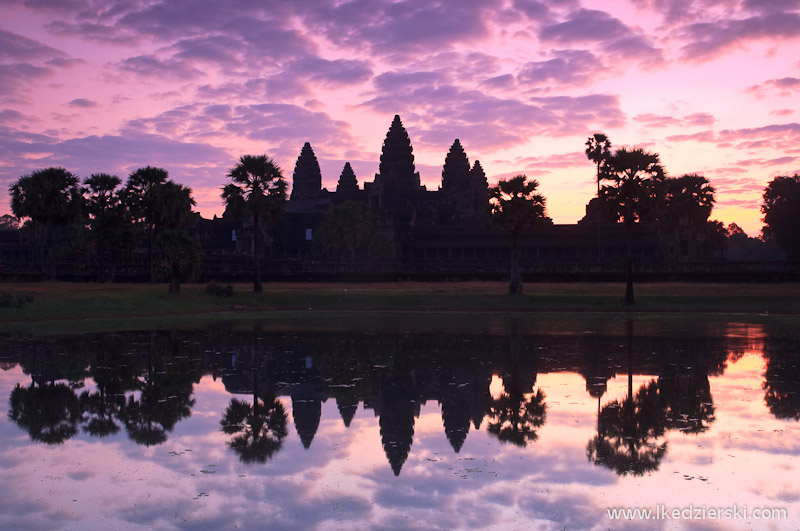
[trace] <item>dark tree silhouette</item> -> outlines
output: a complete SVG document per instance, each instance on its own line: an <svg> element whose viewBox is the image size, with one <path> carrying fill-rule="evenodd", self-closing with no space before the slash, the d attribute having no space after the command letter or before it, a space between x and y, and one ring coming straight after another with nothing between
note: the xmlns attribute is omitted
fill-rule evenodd
<svg viewBox="0 0 800 531"><path fill-rule="evenodd" d="M10 406L8 417L29 433L31 440L48 444L60 444L78 434L78 422L80 418L80 410L77 396L71 388L63 383L50 383L42 385L31 384L28 388L17 384L10 396Z"/></svg>
<svg viewBox="0 0 800 531"><path fill-rule="evenodd" d="M764 191L761 210L764 215L762 233L765 238L774 237L779 246L783 249L789 260L796 261L800 260L800 219L800 173L793 176L779 176L770 181Z"/></svg>
<svg viewBox="0 0 800 531"><path fill-rule="evenodd" d="M766 368L764 375L764 381L762 385L765 392L764 401L769 410L776 419L800 421L800 353L790 351L780 350L770 346L765 350Z"/></svg>
<svg viewBox="0 0 800 531"><path fill-rule="evenodd" d="M658 390L664 412L666 429L695 434L703 433L709 430L712 423L716 420L715 409L707 373L703 373L697 366L681 374L670 375L658 378Z"/></svg>
<svg viewBox="0 0 800 531"><path fill-rule="evenodd" d="M606 170L600 178L610 182L611 186L603 186L600 191L601 201L609 205L613 219L624 223L627 230L627 263L626 286L624 302L629 305L634 304L633 275L632 232L633 224L647 217L657 205L658 185L664 180L664 171L657 154L648 152L638 148L631 149L621 148L606 160Z"/></svg>
<svg viewBox="0 0 800 531"><path fill-rule="evenodd" d="M157 188L165 183L169 177L167 171L161 168L147 166L136 170L129 175L125 188L121 195L123 201L127 207L134 221L144 228L148 245L148 262L150 281L154 283L155 279L153 264L153 250L155 235L155 227L160 214L161 205L156 193Z"/></svg>
<svg viewBox="0 0 800 531"><path fill-rule="evenodd" d="M200 259L200 245L198 241L189 235L186 230L173 230L162 231L156 239L156 245L164 254L164 264L169 282L169 293L180 293L180 283L193 273L199 270Z"/></svg>
<svg viewBox="0 0 800 531"><path fill-rule="evenodd" d="M159 359L160 365L157 371L154 360L155 338L152 338L150 346L147 370L138 383L139 396L130 395L120 414L129 438L138 444L149 446L161 444L167 440L168 434L180 420L191 416L191 408L194 404L193 394L193 371L175 362L174 356L170 359ZM177 349L177 342L172 345Z"/></svg>
<svg viewBox="0 0 800 531"><path fill-rule="evenodd" d="M521 344L520 322L512 320L509 338L509 357L510 371L503 375L503 393L496 399L491 399L487 412L487 431L498 438L502 442L509 442L520 447L525 447L530 442L535 442L538 438L538 430L544 425L546 417L545 395L540 388L533 392L536 379L536 368L537 358L527 358L524 372L520 358Z"/></svg>
<svg viewBox="0 0 800 531"><path fill-rule="evenodd" d="M50 280L56 280L56 259L55 252L56 240L54 232L57 228L66 226L80 215L82 204L82 197L78 178L64 168L53 167L35 171L28 175L21 177L9 188L12 213L19 218L29 218L35 223L42 223L45 229L44 238L48 250L50 266Z"/></svg>
<svg viewBox="0 0 800 531"><path fill-rule="evenodd" d="M712 211L715 200L714 195L715 190L706 178L697 174L687 174L677 178L666 178L664 182L663 212L659 213L658 218L660 232L665 233L669 239L676 243L675 247L680 249L680 253L685 255L692 254L689 246L701 236L707 236L711 235L708 219Z"/></svg>
<svg viewBox="0 0 800 531"><path fill-rule="evenodd" d="M330 208L326 214L313 240L313 245L316 252L330 259L347 259L354 260L357 256L365 257L371 240L375 231L372 213L369 205L360 201L346 201Z"/></svg>
<svg viewBox="0 0 800 531"><path fill-rule="evenodd" d="M251 215L253 220L254 246L253 252L254 268L254 292L263 292L259 260L261 246L259 242L260 232L259 221L263 220L268 228L272 227L284 210L286 201L286 184L281 169L266 155L254 156L245 154L227 175L231 182L223 187L222 197L228 208L238 215Z"/></svg>
<svg viewBox="0 0 800 531"><path fill-rule="evenodd" d="M657 470L667 450L667 443L658 444L657 439L663 435L666 429L666 418L659 393L658 385L655 380L641 386L635 396L633 392L633 354L634 322L630 318L626 322L626 344L628 368L628 396L621 402L617 399L598 410L597 435L587 444L587 458L597 465L604 466L623 476L629 474L638 475Z"/></svg>
<svg viewBox="0 0 800 531"><path fill-rule="evenodd" d="M620 403L616 400L604 406L599 413L598 422L598 434L587 444L587 458L596 464L610 469L622 476L630 474L637 476L657 470L667 450L667 442L658 444L657 439L664 435L666 426L664 412L660 402L657 383L652 379L648 384L643 385L634 396L630 395Z"/></svg>
<svg viewBox="0 0 800 531"><path fill-rule="evenodd" d="M0 217L0 230L19 230L19 220L13 215L9 214L5 214Z"/></svg>
<svg viewBox="0 0 800 531"><path fill-rule="evenodd" d="M501 396L490 403L488 415L487 431L498 438L502 442L508 442L520 447L526 447L528 443L538 440L538 429L543 426L546 418L546 411L545 396L542 390L538 389L527 398L519 388L512 383L509 387L505 388Z"/></svg>
<svg viewBox="0 0 800 531"><path fill-rule="evenodd" d="M137 387L139 367L132 354L122 355L109 340L108 336L101 336L96 344L98 348L98 352L92 363L90 374L97 388L93 391L84 391L79 398L79 402L82 414L81 421L83 431L93 436L102 437L117 433L120 429L114 418L119 418L126 403L125 392L133 390Z"/></svg>
<svg viewBox="0 0 800 531"><path fill-rule="evenodd" d="M594 134L587 139L585 153L588 159L595 163L596 167L597 199L589 202L591 207L594 202L594 208L588 208L586 214L588 219L591 211L591 213L595 219L597 232L597 252L598 260L601 256L601 222L603 211L603 206L601 203L600 188L601 174L604 169L603 167L608 159L611 155L611 140L604 134L599 132Z"/></svg>
<svg viewBox="0 0 800 531"><path fill-rule="evenodd" d="M597 193L599 198L600 194L601 168L611 155L611 141L604 133L596 133L587 139L585 152L588 159L596 164Z"/></svg>
<svg viewBox="0 0 800 531"><path fill-rule="evenodd" d="M283 441L287 435L287 413L282 403L271 395L263 404L258 397L254 397L254 402L252 408L246 402L233 398L224 412L220 424L223 432L233 436L229 443L230 448L238 454L241 461L245 463L265 463L282 447Z"/></svg>
<svg viewBox="0 0 800 531"><path fill-rule="evenodd" d="M545 216L545 200L544 196L536 192L539 184L535 179L529 179L524 175L518 175L508 180L500 180L496 186L491 187L489 191L492 222L506 230L510 234L511 256L510 279L509 291L514 294L522 293L522 287L520 265L519 235L525 227L533 226Z"/></svg>
<svg viewBox="0 0 800 531"><path fill-rule="evenodd" d="M121 250L132 247L134 243L133 225L127 210L122 203L120 196L116 191L122 182L118 177L100 172L84 180L87 212L90 217L90 227L95 241L98 264L98 281L113 280L113 257ZM112 274L106 274L106 255L109 251L112 257Z"/></svg>

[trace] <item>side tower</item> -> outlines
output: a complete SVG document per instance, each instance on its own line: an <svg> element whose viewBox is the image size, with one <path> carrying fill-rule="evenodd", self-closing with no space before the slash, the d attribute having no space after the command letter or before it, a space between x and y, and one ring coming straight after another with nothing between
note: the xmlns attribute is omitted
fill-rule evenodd
<svg viewBox="0 0 800 531"><path fill-rule="evenodd" d="M478 160L472 168L467 156L458 138L453 143L446 157L442 172L441 199L443 210L443 219L448 222L479 218L483 216L488 207L488 183L484 172Z"/></svg>
<svg viewBox="0 0 800 531"><path fill-rule="evenodd" d="M352 200L358 197L360 192L356 176L349 162L346 162L340 175L336 189L337 200Z"/></svg>
<svg viewBox="0 0 800 531"><path fill-rule="evenodd" d="M303 146L300 154L297 160L292 179L292 188L290 200L315 199L319 197L321 193L321 170L317 159L309 142L306 142Z"/></svg>

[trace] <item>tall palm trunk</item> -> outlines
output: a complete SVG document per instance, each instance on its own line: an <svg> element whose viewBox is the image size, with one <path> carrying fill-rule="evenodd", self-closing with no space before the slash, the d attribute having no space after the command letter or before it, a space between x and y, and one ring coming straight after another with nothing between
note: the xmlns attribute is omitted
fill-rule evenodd
<svg viewBox="0 0 800 531"><path fill-rule="evenodd" d="M155 276L153 258L153 256L154 226L150 223L148 223L148 263L150 283L155 283Z"/></svg>
<svg viewBox="0 0 800 531"><path fill-rule="evenodd" d="M600 160L597 163L597 193L598 205L596 214L597 230L597 255L598 263L601 259L601 221L602 209L600 195Z"/></svg>
<svg viewBox="0 0 800 531"><path fill-rule="evenodd" d="M510 279L509 292L513 294L521 294L523 286L521 281L520 260L519 235L517 231L513 231L511 234L511 252Z"/></svg>
<svg viewBox="0 0 800 531"><path fill-rule="evenodd" d="M628 359L628 398L630 401L633 397L633 329L634 325L632 319L627 319L626 322L627 349Z"/></svg>
<svg viewBox="0 0 800 531"><path fill-rule="evenodd" d="M260 233L258 225L258 216L255 212L253 215L254 241L254 248L253 252L254 258L254 292L259 293L263 292L263 288L261 280L259 257L260 248L259 243L259 239Z"/></svg>
<svg viewBox="0 0 800 531"><path fill-rule="evenodd" d="M45 240L46 239L49 256L50 268L50 280L55 282L56 278L55 246L54 242L55 240L53 233L53 225L52 220L48 218L47 223L45 228L46 232Z"/></svg>
<svg viewBox="0 0 800 531"><path fill-rule="evenodd" d="M627 257L626 288L624 302L627 305L634 305L633 273L632 238L632 223L626 223Z"/></svg>

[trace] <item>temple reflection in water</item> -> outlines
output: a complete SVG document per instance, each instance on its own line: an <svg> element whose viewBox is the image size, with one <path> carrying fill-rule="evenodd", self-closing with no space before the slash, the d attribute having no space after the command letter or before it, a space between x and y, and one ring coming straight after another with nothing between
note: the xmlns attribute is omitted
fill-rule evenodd
<svg viewBox="0 0 800 531"><path fill-rule="evenodd" d="M782 344L770 344L757 326L746 330L730 324L725 334L641 333L651 325L626 321L610 334L600 332L525 334L512 324L499 333L473 334L317 332L298 334L262 330L259 326L218 326L202 331L155 331L56 337L44 339L14 338L3 341L3 369L20 365L30 381L16 384L10 394L8 417L37 442L58 445L82 432L98 439L124 431L136 444L154 446L166 442L177 424L192 414L195 387L205 374L221 381L231 398L225 410L219 412L219 429L229 437L227 444L246 463L266 463L283 448L289 430L294 429L303 448L310 449L323 419L323 403L334 401L344 427L350 428L360 406L378 418L379 439L367 443L381 445L393 474L399 476L414 446L415 424L427 402L439 404L442 428L453 452L458 454L473 431L483 429L500 441L521 448L536 446L539 431L559 409L536 383L542 374L575 373L584 379L586 396L596 401L596 435L586 443L587 459L620 475L639 475L655 471L669 451L665 436L670 430L694 435L708 431L717 418L709 377L722 375L728 361L759 350L767 362L763 385L765 402L776 419L800 419L800 367L798 353ZM616 377L627 380L627 391L621 396L607 396L608 382ZM503 384L492 393L492 380Z"/></svg>

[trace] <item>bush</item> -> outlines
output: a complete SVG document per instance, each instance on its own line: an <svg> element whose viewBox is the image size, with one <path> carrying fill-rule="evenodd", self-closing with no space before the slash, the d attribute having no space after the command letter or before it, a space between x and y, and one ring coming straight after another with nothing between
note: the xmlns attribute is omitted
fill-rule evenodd
<svg viewBox="0 0 800 531"><path fill-rule="evenodd" d="M29 303L34 301L34 298L32 294L19 295L15 297L10 293L4 292L0 292L0 308L12 307L13 306L18 307L22 307L24 304Z"/></svg>
<svg viewBox="0 0 800 531"><path fill-rule="evenodd" d="M233 286L229 284L224 286L221 286L215 282L212 281L206 285L206 292L213 295L220 297L229 297L233 296L234 292Z"/></svg>

